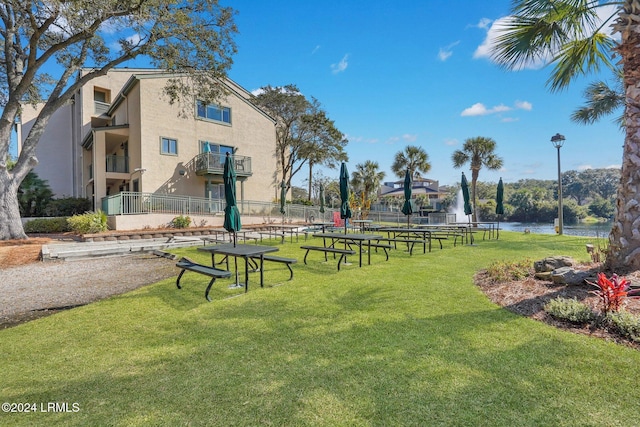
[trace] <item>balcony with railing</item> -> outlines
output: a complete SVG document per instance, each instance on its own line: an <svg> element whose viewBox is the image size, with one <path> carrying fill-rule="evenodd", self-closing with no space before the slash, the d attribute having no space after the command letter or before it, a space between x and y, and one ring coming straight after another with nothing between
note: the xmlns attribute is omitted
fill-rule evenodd
<svg viewBox="0 0 640 427"><path fill-rule="evenodd" d="M205 175L209 174L222 175L224 170L225 154L213 153L200 153L194 160L197 175ZM251 162L251 157L234 155L232 156L234 163L234 168L237 176L248 176L252 175Z"/></svg>
<svg viewBox="0 0 640 427"><path fill-rule="evenodd" d="M106 172L125 173L129 173L129 160L128 156L124 156L108 155L106 158Z"/></svg>

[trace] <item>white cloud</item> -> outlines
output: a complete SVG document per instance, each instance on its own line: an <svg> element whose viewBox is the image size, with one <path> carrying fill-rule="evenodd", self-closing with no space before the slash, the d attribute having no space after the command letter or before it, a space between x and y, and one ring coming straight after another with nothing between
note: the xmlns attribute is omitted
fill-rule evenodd
<svg viewBox="0 0 640 427"><path fill-rule="evenodd" d="M450 57L451 57L453 53L452 48L456 46L460 43L460 41L456 41L443 48L440 48L439 51L438 55L438 59L444 62L445 61Z"/></svg>
<svg viewBox="0 0 640 427"><path fill-rule="evenodd" d="M587 170L592 169L594 168L590 165L578 165L576 169L580 171L584 171Z"/></svg>
<svg viewBox="0 0 640 427"><path fill-rule="evenodd" d="M454 146L458 145L458 140L454 138L452 139L446 139L445 141L445 145L450 146Z"/></svg>
<svg viewBox="0 0 640 427"><path fill-rule="evenodd" d="M476 49L473 55L474 59L486 58L491 60L491 52L498 36L505 30L507 25L512 18L511 16L505 16L493 21L486 18L481 19L476 27L487 30L487 34L484 40ZM595 8L600 21L595 24L598 28L604 20L616 15L616 10L619 6L613 4ZM554 56L549 54L544 57L536 59L523 64L517 70L529 69L538 70L550 62ZM619 33L613 33L613 29L608 25L604 25L602 29L606 34L619 40ZM609 21L609 25L614 21Z"/></svg>
<svg viewBox="0 0 640 427"><path fill-rule="evenodd" d="M481 103L477 103L466 109L461 113L461 116L473 116L484 115L488 114L486 107Z"/></svg>
<svg viewBox="0 0 640 427"><path fill-rule="evenodd" d="M413 134L403 134L402 137L403 140L407 142L415 142L417 139L417 135Z"/></svg>
<svg viewBox="0 0 640 427"><path fill-rule="evenodd" d="M490 109L487 109L485 105L481 103L477 103L466 109L461 113L461 116L480 116L493 114L503 112L510 111L511 108L502 104L501 104Z"/></svg>
<svg viewBox="0 0 640 427"><path fill-rule="evenodd" d="M508 123L513 122L519 121L519 119L517 118L509 117L505 117L507 118L502 118L501 121L502 122Z"/></svg>
<svg viewBox="0 0 640 427"><path fill-rule="evenodd" d="M492 20L488 18L481 18L479 22L476 26L477 28L484 29L488 29L490 24L491 24Z"/></svg>
<svg viewBox="0 0 640 427"><path fill-rule="evenodd" d="M491 53L497 37L503 32L511 17L506 16L492 22L488 30L485 38L481 45L477 47L473 55L473 59L480 59L484 58L491 59ZM541 60L536 60L523 65L518 69L541 69L551 58L551 57Z"/></svg>
<svg viewBox="0 0 640 427"><path fill-rule="evenodd" d="M345 54L343 58L341 59L339 63L335 64L331 64L332 74L337 74L343 72L347 69L348 65L348 60L349 54Z"/></svg>
<svg viewBox="0 0 640 427"><path fill-rule="evenodd" d="M477 103L467 108L462 111L461 116L481 116L494 114L506 112L511 111L515 108L516 109L520 109L528 111L532 110L532 104L526 101L516 101L513 108L502 104L497 105L491 108L487 108L483 103ZM519 119L513 118L502 118L504 122L515 121Z"/></svg>
<svg viewBox="0 0 640 427"><path fill-rule="evenodd" d="M346 139L351 143L357 143L374 144L378 142L379 142L379 140L374 138L372 139L368 139L360 136L356 136L346 135Z"/></svg>
<svg viewBox="0 0 640 427"><path fill-rule="evenodd" d="M312 55L316 53L320 48L320 45L316 45L314 49L313 49L311 53Z"/></svg>

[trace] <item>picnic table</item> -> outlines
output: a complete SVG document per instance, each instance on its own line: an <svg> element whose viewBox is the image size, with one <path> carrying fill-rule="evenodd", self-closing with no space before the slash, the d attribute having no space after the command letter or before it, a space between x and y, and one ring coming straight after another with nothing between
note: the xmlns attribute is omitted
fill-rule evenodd
<svg viewBox="0 0 640 427"><path fill-rule="evenodd" d="M230 243L201 247L197 250L211 253L212 261L212 265L215 269L215 254L224 255L228 257L234 257L236 283L235 284L236 288L242 286L238 281L238 271L237 258L243 258L245 262L245 283L244 281L245 292L248 292L249 274L249 265L250 259L256 259L259 261L258 268L260 272L260 286L263 287L264 280L263 273L264 254L272 252L278 252L278 247L258 245L240 244L234 245Z"/></svg>
<svg viewBox="0 0 640 427"><path fill-rule="evenodd" d="M420 229L430 230L435 235L454 236L454 247L457 242L457 237L461 237L462 240L473 243L474 240L473 235L473 231L467 223L451 223L447 224L417 224L416 227Z"/></svg>
<svg viewBox="0 0 640 427"><path fill-rule="evenodd" d="M426 253L428 244L429 253L432 247L431 242L431 234L429 230L415 228L399 227L383 227L378 229L379 232L387 232L387 238L380 238L382 240L394 243L394 247L398 243L406 243L410 254L412 254L414 245L421 243L423 246L423 253ZM440 240L441 249L442 248L442 244Z"/></svg>
<svg viewBox="0 0 640 427"><path fill-rule="evenodd" d="M334 226L334 222L319 221L315 221L306 224L307 227L316 228L316 227L320 229L323 233L326 232L326 227Z"/></svg>
<svg viewBox="0 0 640 427"><path fill-rule="evenodd" d="M474 231L483 231L483 239L484 241L486 236L488 239L492 239L498 228L498 223L491 221L472 221L468 223L452 223L455 225L462 225L466 226L469 230Z"/></svg>
<svg viewBox="0 0 640 427"><path fill-rule="evenodd" d="M366 230L367 225L369 225L373 223L373 221L372 220L368 220L360 219L358 220L352 220L352 223L355 225L360 227L360 230L363 234Z"/></svg>
<svg viewBox="0 0 640 427"><path fill-rule="evenodd" d="M296 241L298 241L300 228L298 225L286 224L270 224L265 227L266 231L259 232L259 234L266 234L272 236L281 237L283 244L286 236L289 233L292 244L294 233L296 237Z"/></svg>
<svg viewBox="0 0 640 427"><path fill-rule="evenodd" d="M324 247L326 248L335 249L337 244L344 244L345 250L347 246L355 245L358 247L359 261L359 266L362 267L362 258L363 244L366 244L366 248L368 256L368 264L370 265L371 246L376 247L376 244L371 243L372 240L378 240L384 237L380 235L360 233L348 233L328 232L326 233L319 233L313 234L313 237L319 237L323 239ZM331 242L327 246L327 239ZM318 250L322 250L320 247Z"/></svg>

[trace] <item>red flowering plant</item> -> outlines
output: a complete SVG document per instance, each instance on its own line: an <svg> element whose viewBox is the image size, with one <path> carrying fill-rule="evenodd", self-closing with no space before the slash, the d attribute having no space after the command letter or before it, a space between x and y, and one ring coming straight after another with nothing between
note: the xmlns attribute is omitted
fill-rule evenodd
<svg viewBox="0 0 640 427"><path fill-rule="evenodd" d="M630 283L626 278L620 277L614 273L609 280L604 273L598 273L598 283L587 282L590 284L597 287L598 290L591 292L598 296L602 305L602 311L605 315L610 312L617 312L623 304L626 297L640 297L640 289L634 289L630 290Z"/></svg>

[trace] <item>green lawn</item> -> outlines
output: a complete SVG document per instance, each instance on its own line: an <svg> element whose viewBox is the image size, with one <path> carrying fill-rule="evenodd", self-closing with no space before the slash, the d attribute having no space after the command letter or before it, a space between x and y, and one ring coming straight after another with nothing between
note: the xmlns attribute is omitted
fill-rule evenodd
<svg viewBox="0 0 640 427"><path fill-rule="evenodd" d="M252 274L249 294L228 289L229 280L219 280L212 291L212 304L203 299L207 278L187 271L180 291L172 278L114 298L0 331L1 402L45 404L55 402L77 403L79 412L0 413L0 425L131 426L163 425L276 426L626 426L639 425L640 390L636 366L640 363L640 352L593 338L571 334L513 314L491 303L472 283L473 274L496 260L536 259L559 253L587 261L584 238L502 232L499 240L480 241L474 246L446 246L431 253L392 251L388 263L382 254L373 254L372 266L347 265L337 272L336 261L321 263L322 253L311 253L305 267L300 243L277 244L281 255L298 258L293 281L286 281L289 271L280 264L267 265L265 289L256 286L259 276ZM209 257L191 248L175 251L207 264Z"/></svg>

